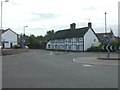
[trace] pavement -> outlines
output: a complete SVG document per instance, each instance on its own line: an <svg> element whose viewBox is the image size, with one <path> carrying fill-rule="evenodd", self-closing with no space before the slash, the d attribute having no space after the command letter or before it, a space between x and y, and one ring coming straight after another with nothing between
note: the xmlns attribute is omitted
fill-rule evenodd
<svg viewBox="0 0 120 90"><path fill-rule="evenodd" d="M79 58L74 58L73 61L74 62L82 64L86 64L95 65L118 65L118 60L105 60L99 59L96 57L83 57Z"/></svg>

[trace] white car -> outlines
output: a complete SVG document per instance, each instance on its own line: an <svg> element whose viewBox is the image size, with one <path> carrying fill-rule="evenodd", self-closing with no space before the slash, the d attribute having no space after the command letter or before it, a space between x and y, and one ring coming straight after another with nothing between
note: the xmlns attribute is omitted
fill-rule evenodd
<svg viewBox="0 0 120 90"><path fill-rule="evenodd" d="M27 49L29 49L29 47L27 46L24 47Z"/></svg>

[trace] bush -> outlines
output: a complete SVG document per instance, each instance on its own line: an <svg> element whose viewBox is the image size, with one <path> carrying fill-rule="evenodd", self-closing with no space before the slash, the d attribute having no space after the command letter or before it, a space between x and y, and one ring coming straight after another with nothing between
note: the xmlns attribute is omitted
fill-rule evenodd
<svg viewBox="0 0 120 90"><path fill-rule="evenodd" d="M105 51L101 49L103 48L99 46L97 47L91 47L86 50L89 52L100 52Z"/></svg>
<svg viewBox="0 0 120 90"><path fill-rule="evenodd" d="M14 45L13 47L14 49L18 49L22 47L19 45Z"/></svg>

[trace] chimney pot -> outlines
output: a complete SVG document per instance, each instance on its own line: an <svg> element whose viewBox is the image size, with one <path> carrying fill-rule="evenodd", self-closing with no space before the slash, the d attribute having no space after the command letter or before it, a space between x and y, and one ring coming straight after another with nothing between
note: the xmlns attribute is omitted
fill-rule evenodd
<svg viewBox="0 0 120 90"><path fill-rule="evenodd" d="M92 23L90 21L88 24L89 29L90 28L92 28Z"/></svg>
<svg viewBox="0 0 120 90"><path fill-rule="evenodd" d="M73 30L76 28L76 24L75 23L71 23L73 24L70 24L70 29Z"/></svg>

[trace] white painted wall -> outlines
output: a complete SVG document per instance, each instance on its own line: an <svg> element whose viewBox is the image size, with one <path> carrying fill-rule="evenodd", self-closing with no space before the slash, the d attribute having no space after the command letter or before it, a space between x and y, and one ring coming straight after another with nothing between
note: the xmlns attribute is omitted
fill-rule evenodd
<svg viewBox="0 0 120 90"><path fill-rule="evenodd" d="M94 33L90 28L86 34L85 33L84 40L84 49L85 51L89 48L96 43L99 43L99 41L95 34ZM97 41L94 41L95 40Z"/></svg>
<svg viewBox="0 0 120 90"><path fill-rule="evenodd" d="M81 43L83 45L83 38L79 37L79 38L73 38L59 39L47 41L49 42L46 44L46 49L53 49L62 50L66 50L79 51L83 51L83 46L81 46ZM76 40L78 39L79 41ZM70 41L70 42L69 43L69 41Z"/></svg>
<svg viewBox="0 0 120 90"><path fill-rule="evenodd" d="M49 40L46 45L46 49L52 49L48 47L50 46L48 45L52 45L51 44Z"/></svg>
<svg viewBox="0 0 120 90"><path fill-rule="evenodd" d="M7 31L2 34L2 39L8 41L9 41L9 43L5 43L5 48L10 48L10 43L13 43L13 45L17 45L18 44L17 39L17 34L16 34L10 30Z"/></svg>
<svg viewBox="0 0 120 90"><path fill-rule="evenodd" d="M80 46L78 45L83 44L81 43L80 42L81 41L82 43L83 40L82 38L78 38L80 39L80 41L78 42L76 42L76 38L67 38L62 40L64 40L63 44L62 42L61 44L60 39L56 40L58 39L54 40L52 40L53 43L51 43L51 40L47 43L46 48L47 49L57 49L55 48L59 49L64 50L62 49L67 50L65 49L69 50L78 51L83 51L83 50L82 46ZM95 44L100 42L99 41L95 34L94 33L90 28L87 33L86 31L85 37L84 35L84 52L85 51L92 46L97 45ZM73 39L74 45L73 44L73 43L68 41L71 39L72 41ZM50 45L50 48L48 48L48 45ZM68 44L67 45L67 46L64 45ZM58 45L57 46L57 47L54 46ZM54 48L52 48L53 45ZM77 44L78 46L76 46Z"/></svg>

